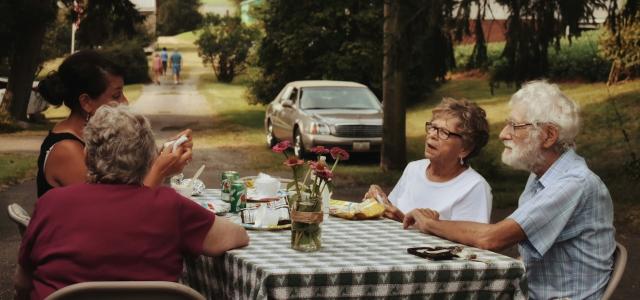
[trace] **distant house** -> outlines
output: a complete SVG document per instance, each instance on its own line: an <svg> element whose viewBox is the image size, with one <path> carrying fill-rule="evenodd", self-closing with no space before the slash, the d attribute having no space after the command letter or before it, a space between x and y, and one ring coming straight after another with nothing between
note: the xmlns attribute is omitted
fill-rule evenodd
<svg viewBox="0 0 640 300"><path fill-rule="evenodd" d="M509 16L509 13L506 6L502 6L494 1L488 1L489 10L488 8L485 13L485 18L482 22L482 27L484 34L486 43L506 41L506 22ZM584 30L598 29L605 21L607 16L606 10L600 9L594 10L594 20L585 20L578 25ZM475 37L474 33L475 19L477 15L477 7L473 6L470 13L472 20L470 20L470 35L463 37L462 44L466 44L475 43Z"/></svg>
<svg viewBox="0 0 640 300"><path fill-rule="evenodd" d="M131 2L145 19L144 21L144 25L150 35L154 36L156 35L157 21L157 0L130 0Z"/></svg>

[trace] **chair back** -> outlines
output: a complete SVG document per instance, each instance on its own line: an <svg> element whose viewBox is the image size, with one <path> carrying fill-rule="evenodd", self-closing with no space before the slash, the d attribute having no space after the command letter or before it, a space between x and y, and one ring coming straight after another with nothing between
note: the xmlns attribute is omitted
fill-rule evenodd
<svg viewBox="0 0 640 300"><path fill-rule="evenodd" d="M21 236L23 236L26 229L29 223L30 219L29 215L20 205L16 203L11 203L7 208L8 214L11 220L16 223Z"/></svg>
<svg viewBox="0 0 640 300"><path fill-rule="evenodd" d="M625 269L627 261L627 251L625 247L620 243L616 242L616 249L614 255L614 264L612 274L606 289L602 298L602 300L606 300L610 299L618 285L621 279Z"/></svg>
<svg viewBox="0 0 640 300"><path fill-rule="evenodd" d="M189 287L175 282L157 281L103 281L99 282L87 282L74 284L63 288L49 295L45 300L78 300L82 299L105 300L147 300L204 300L205 298L196 291Z"/></svg>

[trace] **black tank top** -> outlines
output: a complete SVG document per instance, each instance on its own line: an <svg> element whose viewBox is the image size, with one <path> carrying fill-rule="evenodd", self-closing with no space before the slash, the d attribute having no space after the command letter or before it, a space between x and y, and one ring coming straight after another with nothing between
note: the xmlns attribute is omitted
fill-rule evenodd
<svg viewBox="0 0 640 300"><path fill-rule="evenodd" d="M36 180L37 182L38 198L40 197L49 190L53 188L47 181L44 172L44 168L45 160L50 149L57 143L64 140L74 140L80 142L84 148L84 142L76 136L70 133L54 133L49 130L49 133L42 143L38 160L38 171Z"/></svg>

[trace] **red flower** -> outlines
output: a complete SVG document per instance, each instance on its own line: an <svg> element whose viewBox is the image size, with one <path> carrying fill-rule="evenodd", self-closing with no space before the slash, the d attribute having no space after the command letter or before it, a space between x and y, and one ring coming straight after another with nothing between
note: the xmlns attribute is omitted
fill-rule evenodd
<svg viewBox="0 0 640 300"><path fill-rule="evenodd" d="M289 157L283 164L289 167L294 167L305 164L304 163L304 161L297 158L298 157L292 156L293 157Z"/></svg>
<svg viewBox="0 0 640 300"><path fill-rule="evenodd" d="M330 181L332 177L333 179L333 172L327 168L323 168L322 170L317 169L315 170L315 174L317 177Z"/></svg>
<svg viewBox="0 0 640 300"><path fill-rule="evenodd" d="M328 149L323 146L316 146L311 149L311 151L319 155L322 154L326 154L330 152L329 149Z"/></svg>
<svg viewBox="0 0 640 300"><path fill-rule="evenodd" d="M291 142L286 140L279 143L272 147L272 151L278 153L283 153L283 152L291 147Z"/></svg>
<svg viewBox="0 0 640 300"><path fill-rule="evenodd" d="M309 163L310 169L311 169L317 172L321 172L329 168L327 168L326 164L319 162L314 161L310 161Z"/></svg>
<svg viewBox="0 0 640 300"><path fill-rule="evenodd" d="M337 147L332 147L330 151L331 155L334 159L338 158L341 160L348 160L349 158L350 157L348 152L341 148Z"/></svg>

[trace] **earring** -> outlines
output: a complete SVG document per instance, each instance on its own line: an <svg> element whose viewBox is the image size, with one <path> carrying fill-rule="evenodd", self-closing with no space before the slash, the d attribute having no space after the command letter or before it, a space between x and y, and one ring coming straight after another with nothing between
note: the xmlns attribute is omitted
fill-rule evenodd
<svg viewBox="0 0 640 300"><path fill-rule="evenodd" d="M461 166L462 165L463 166L464 165L464 161L462 157L461 156L459 161Z"/></svg>
<svg viewBox="0 0 640 300"><path fill-rule="evenodd" d="M87 112L86 115L85 120L85 124L89 122L90 118L90 116L91 116L89 112Z"/></svg>

